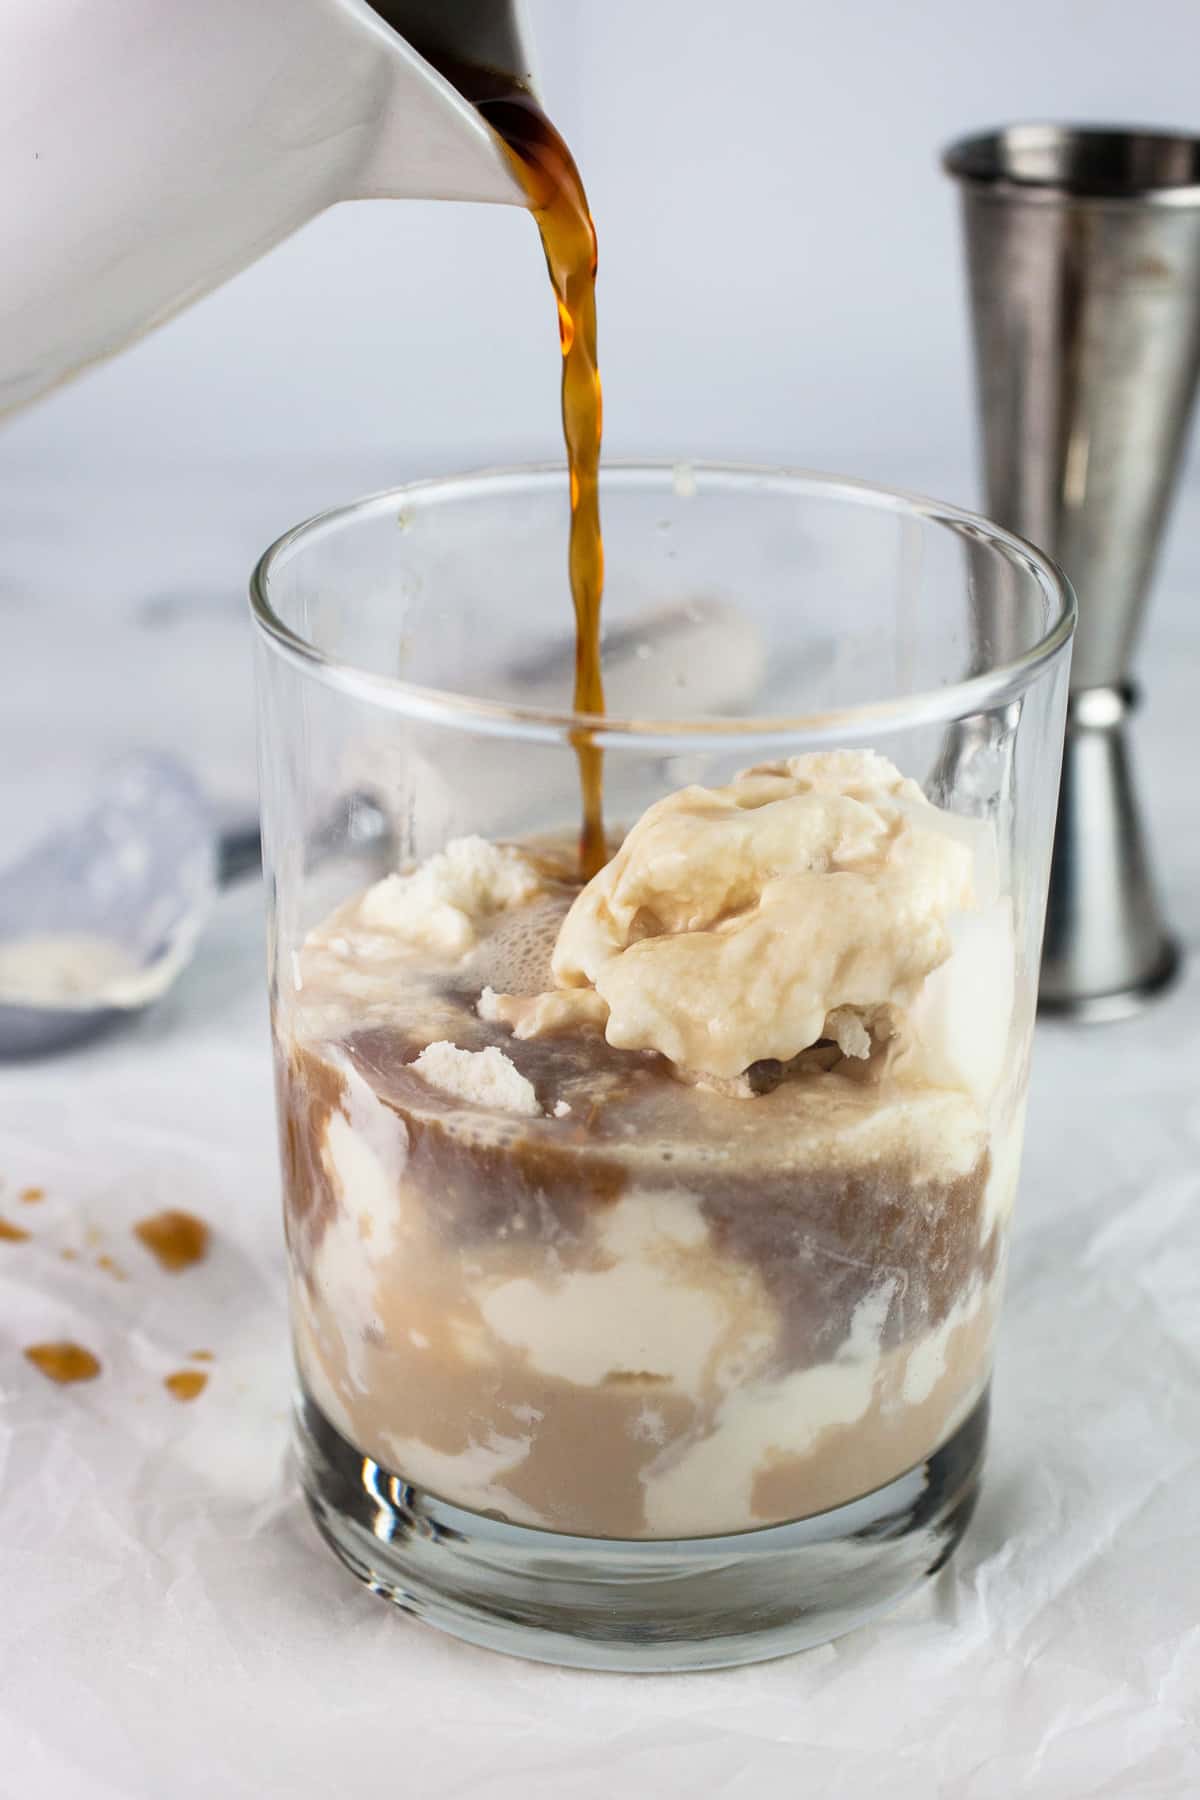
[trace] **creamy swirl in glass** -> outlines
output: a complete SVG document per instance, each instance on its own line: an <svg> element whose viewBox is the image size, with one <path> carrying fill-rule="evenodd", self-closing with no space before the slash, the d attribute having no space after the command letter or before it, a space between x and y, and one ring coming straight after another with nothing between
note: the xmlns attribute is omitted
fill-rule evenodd
<svg viewBox="0 0 1200 1800"><path fill-rule="evenodd" d="M618 1538L673 1538L749 1529L815 1513L879 1487L931 1454L967 1417L984 1392L1019 1150L1021 1057L1013 1045L1014 949L1008 902L1000 896L992 828L938 809L879 754L845 750L752 769L723 789L685 788L649 808L599 875L581 889L564 846L466 839L351 898L307 937L294 993L276 1019L297 1358L309 1397L356 1450L444 1500L551 1530Z"/></svg>

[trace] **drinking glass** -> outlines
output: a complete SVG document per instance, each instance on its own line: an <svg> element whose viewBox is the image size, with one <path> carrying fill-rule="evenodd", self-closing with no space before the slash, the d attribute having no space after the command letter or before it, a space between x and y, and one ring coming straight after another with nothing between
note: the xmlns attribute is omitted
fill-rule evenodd
<svg viewBox="0 0 1200 1800"><path fill-rule="evenodd" d="M620 1669L694 1668L751 1661L830 1639L890 1605L945 1562L968 1525L983 1469L992 1345L1020 1152L1075 603L1063 576L1029 544L965 511L847 481L757 468L611 466L601 485L607 559L603 649L607 716L573 716L574 633L567 585L567 475L552 467L419 483L321 515L280 538L254 572L264 850L301 1476L319 1532L358 1578L408 1611L475 1642L548 1661ZM969 851L974 888L912 1010L939 1051L863 1082L826 1042L749 1097L679 1080L654 1052L609 1049L596 1029L520 1042L480 1018L482 981L442 959L435 972L360 921L363 894L399 871L465 869L511 845L569 866L578 825L580 744L603 751L605 816L613 845L655 800L766 765L809 771L818 752L870 753L916 784L904 806ZM530 1104L426 1083L427 1046L453 1058L490 1044ZM533 918L514 953L545 956L549 915ZM396 888L409 910L437 886L430 874Z"/></svg>

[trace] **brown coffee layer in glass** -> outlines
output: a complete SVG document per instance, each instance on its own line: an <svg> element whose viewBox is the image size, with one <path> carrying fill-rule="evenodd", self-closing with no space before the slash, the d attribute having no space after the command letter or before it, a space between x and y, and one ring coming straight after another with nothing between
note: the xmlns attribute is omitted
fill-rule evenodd
<svg viewBox="0 0 1200 1800"><path fill-rule="evenodd" d="M883 1336L885 1349L941 1323L973 1277L990 1280L998 1257L998 1235L983 1225L989 1160L985 1150L966 1172L932 1180L915 1149L896 1148L887 1159L817 1165L794 1157L797 1118L821 1106L868 1114L880 1103L880 1090L852 1066L797 1078L750 1102L683 1085L658 1056L613 1050L596 1030L522 1042L463 1005L452 1038L461 1049L499 1048L538 1091L572 1106L568 1118L521 1119L478 1137L464 1129L462 1103L433 1089L411 1066L428 1041L420 1030L387 1025L350 1033L337 1047L381 1101L403 1121L410 1142L405 1180L419 1192L442 1237L459 1247L488 1242L502 1226L531 1231L551 1220L556 1242L580 1241L590 1211L609 1205L636 1183L681 1184L697 1198L719 1252L759 1269L786 1324L782 1354L819 1360L841 1340L851 1311L886 1271L898 1284ZM282 1113L290 1208L327 1214L336 1203L319 1151L322 1122L342 1100L343 1083L330 1062L301 1050L282 1073Z"/></svg>
<svg viewBox="0 0 1200 1800"><path fill-rule="evenodd" d="M657 1056L611 1050L597 1030L523 1043L477 1016L466 995L438 994L437 1023L463 1049L499 1048L535 1086L548 1117L476 1117L465 1103L430 1086L411 1066L430 1038L419 1026L371 1025L324 1046L280 1046L280 1096L301 1367L338 1424L364 1452L451 1500L553 1528L610 1536L673 1535L770 1523L833 1506L891 1478L935 1448L985 1380L1000 1236L986 1224L987 1147L960 1170L918 1141L858 1160L813 1133L816 1120L836 1115L848 1133L882 1107L908 1105L870 1071L814 1071L749 1102L681 1083ZM800 1451L756 1449L737 1508L654 1500L654 1480L736 1412L740 1395L685 1389L654 1371L620 1367L595 1384L562 1379L488 1333L477 1298L490 1284L524 1280L544 1289L611 1264L604 1225L623 1204L640 1210L662 1191L684 1195L703 1223L704 1244L681 1261L680 1279L727 1307L730 1344L757 1346L754 1380L766 1394L800 1373L842 1370L861 1309L877 1302L874 1389L860 1415L822 1424ZM368 1134L377 1147L384 1118L396 1133L396 1209L411 1222L403 1246L372 1264L358 1328L325 1292L320 1250L331 1228L371 1233L328 1152L332 1119L362 1134L364 1094L376 1110ZM460 1486L456 1458L469 1464L481 1445L528 1445L495 1479ZM913 1352L936 1340L933 1376L910 1394Z"/></svg>
<svg viewBox="0 0 1200 1800"><path fill-rule="evenodd" d="M567 845L542 838L518 847L537 872L528 898L494 907L478 898L467 938L431 895L428 919L387 887L348 900L307 940L276 1036L297 1359L311 1398L350 1443L388 1470L454 1504L550 1529L613 1537L693 1536L748 1529L814 1513L885 1484L940 1446L979 1399L987 1379L1010 1176L1008 1126L987 1118L966 1091L937 1084L897 1014L861 1061L824 1042L741 1083L705 1084L654 1052L613 1048L598 1025L575 1021L545 1036L518 1037L496 993L536 996L552 986L551 951L579 885Z"/></svg>

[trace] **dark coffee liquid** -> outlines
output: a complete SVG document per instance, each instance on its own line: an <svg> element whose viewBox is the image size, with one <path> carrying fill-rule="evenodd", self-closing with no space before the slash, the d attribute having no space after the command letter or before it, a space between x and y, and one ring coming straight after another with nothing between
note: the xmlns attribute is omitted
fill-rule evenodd
<svg viewBox="0 0 1200 1800"><path fill-rule="evenodd" d="M527 91L491 73L443 64L446 73L473 103L504 144L538 226L557 304L562 357L562 413L570 482L569 574L576 626L574 709L595 716L605 711L600 658L600 613L604 574L598 486L603 402L597 360L595 295L596 235L581 177L566 143ZM583 876L588 879L607 861L602 800L602 753L587 731L579 731L574 738L582 789L580 860Z"/></svg>

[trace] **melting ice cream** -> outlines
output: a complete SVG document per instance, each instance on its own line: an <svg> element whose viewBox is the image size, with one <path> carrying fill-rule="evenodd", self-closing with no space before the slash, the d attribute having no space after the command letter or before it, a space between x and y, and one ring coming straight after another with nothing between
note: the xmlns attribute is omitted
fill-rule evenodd
<svg viewBox="0 0 1200 1800"><path fill-rule="evenodd" d="M345 903L305 943L296 998L277 1026L298 1361L311 1399L355 1449L448 1501L552 1529L615 1537L670 1537L745 1529L820 1511L883 1484L931 1453L969 1412L985 1388L1017 1137L1012 928L998 886L992 828L942 812L880 755L841 751L753 769L723 788L686 788L650 806L605 868L582 889L554 845L500 846L468 838Z"/></svg>

